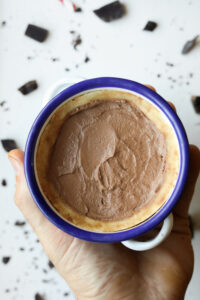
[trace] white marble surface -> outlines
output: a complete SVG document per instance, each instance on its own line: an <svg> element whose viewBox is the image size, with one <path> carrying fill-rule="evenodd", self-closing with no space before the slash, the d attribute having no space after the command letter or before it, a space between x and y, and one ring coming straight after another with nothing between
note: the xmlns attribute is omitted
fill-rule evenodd
<svg viewBox="0 0 200 300"><path fill-rule="evenodd" d="M200 32L200 0L170 0L166 1L152 0L123 0L127 7L127 15L122 19L109 24L104 23L93 14L92 10L110 1L107 0L77 1L83 7L83 13L75 14L69 9L64 9L58 0L1 0L0 5L0 102L5 99L6 104L0 108L0 138L14 138L22 149L24 147L27 135L33 121L40 109L42 97L49 86L57 80L67 77L78 76L89 78L97 76L115 76L127 78L154 85L162 96L174 103L186 129L190 142L200 146L200 115L196 115L191 104L191 95L200 95L200 43L189 55L181 56L181 50L184 43ZM6 187L0 186L0 260L5 256L12 256L7 266L0 261L0 300L25 300L33 299L36 292L41 293L48 300L75 299L71 292L66 298L63 294L70 291L63 279L56 273L55 269L48 269L48 260L34 234L28 224L23 227L14 226L15 220L23 220L22 216L13 203L13 198L15 186L14 175L8 162L7 155L0 145L0 180L5 178L8 184ZM199 179L191 209L191 213L195 222L195 237L193 241L195 256L195 265L193 277L188 289L186 299L191 300L199 299L200 291L199 283L200 273L200 207L199 203L200 185ZM24 32L28 23L32 23L48 29L50 34L46 42L40 44L24 36ZM39 85L39 89L26 96L21 95L17 89L25 82L36 78ZM72 37L69 30L74 30L81 35L83 42L75 52L71 44ZM141 30L149 19L158 22L159 26L154 32L145 32ZM87 54L91 60L86 64L84 60ZM165 63L174 63L172 68ZM1 24L5 19L6 25L1 27ZM54 63L51 58L59 58ZM65 68L70 68L69 72L65 72ZM24 247L24 251L19 251L20 247ZM49 272L44 274L44 268ZM42 282L49 279L48 283Z"/></svg>

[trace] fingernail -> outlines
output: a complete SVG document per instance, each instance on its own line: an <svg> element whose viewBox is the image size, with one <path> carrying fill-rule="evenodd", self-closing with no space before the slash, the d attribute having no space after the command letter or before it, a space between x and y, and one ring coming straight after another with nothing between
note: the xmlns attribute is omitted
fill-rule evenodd
<svg viewBox="0 0 200 300"><path fill-rule="evenodd" d="M19 162L15 159L12 157L10 156L8 157L15 172L15 173L17 177L20 173L20 166Z"/></svg>

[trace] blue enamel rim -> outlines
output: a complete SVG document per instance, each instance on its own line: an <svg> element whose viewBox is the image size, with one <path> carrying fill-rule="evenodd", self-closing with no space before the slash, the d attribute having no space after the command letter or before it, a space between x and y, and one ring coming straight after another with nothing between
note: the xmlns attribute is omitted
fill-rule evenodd
<svg viewBox="0 0 200 300"><path fill-rule="evenodd" d="M65 232L75 237L88 241L107 243L117 242L133 238L143 234L152 229L164 220L169 214L178 200L185 184L188 172L189 160L189 149L188 140L183 126L179 118L167 102L163 98L153 91L145 86L137 82L125 79L109 77L101 77L82 81L64 90L52 99L41 111L34 122L28 136L25 149L25 156L24 160L25 168L25 174L28 186L34 201L42 212L52 223ZM38 136L45 122L52 112L63 102L69 98L79 93L98 88L117 88L124 89L135 92L147 98L155 104L166 116L171 123L177 136L180 150L180 169L178 179L172 195L160 210L148 220L133 228L123 231L112 233L99 233L83 230L72 225L58 216L49 206L44 199L37 184L34 169L34 152Z"/></svg>

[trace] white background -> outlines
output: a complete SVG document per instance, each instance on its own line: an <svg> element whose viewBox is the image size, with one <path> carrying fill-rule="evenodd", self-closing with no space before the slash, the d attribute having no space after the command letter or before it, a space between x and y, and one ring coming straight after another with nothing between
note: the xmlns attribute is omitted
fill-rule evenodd
<svg viewBox="0 0 200 300"><path fill-rule="evenodd" d="M166 1L154 0L123 0L127 8L127 14L121 19L112 23L105 23L96 17L92 11L100 6L109 2L108 0L77 1L83 9L82 13L73 13L69 7L63 7L58 0L1 0L0 5L0 101L6 100L6 104L0 108L0 138L14 138L23 150L28 132L33 121L40 109L43 96L46 90L57 80L67 77L81 76L87 78L102 76L115 76L122 77L153 85L164 98L174 103L186 129L190 142L200 146L200 116L195 113L191 103L191 95L200 95L200 42L192 52L184 56L180 53L185 42L200 33L200 0L170 0ZM0 261L3 256L12 256L10 261L6 266L0 262L0 300L25 300L34 299L35 292L40 292L48 300L75 299L71 292L67 298L62 295L69 290L63 279L56 273L55 269L50 270L47 264L48 260L34 234L28 224L23 227L14 227L14 221L24 219L13 203L13 198L15 186L14 175L7 159L7 154L0 145L0 182L4 177L8 183L7 187L0 186ZM191 214L194 221L195 231L195 237L193 243L195 254L195 265L193 277L188 289L186 299L194 300L199 299L200 291L199 281L200 275L200 207L199 203L200 185L199 179L191 208ZM24 32L28 23L42 26L50 31L48 39L43 43L39 43L25 36ZM34 79L38 81L39 89L24 97L17 89L25 82ZM69 30L74 30L81 35L83 42L75 51L71 45L72 37ZM156 21L159 25L154 32L147 32L142 30L148 20ZM90 62L84 63L85 55L90 56ZM1 27L1 24L5 19L6 25ZM59 58L54 63L51 58ZM173 63L173 67L168 66L167 63ZM44 284L43 279L51 281ZM65 72L65 68L70 68L69 72ZM24 251L19 251L20 247L24 247ZM28 234L23 233L28 230Z"/></svg>

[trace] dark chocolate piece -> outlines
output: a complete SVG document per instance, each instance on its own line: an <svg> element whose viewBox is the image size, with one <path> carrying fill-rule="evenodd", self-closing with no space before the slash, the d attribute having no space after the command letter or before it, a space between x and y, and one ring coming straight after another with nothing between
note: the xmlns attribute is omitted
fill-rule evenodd
<svg viewBox="0 0 200 300"><path fill-rule="evenodd" d="M198 34L194 39L187 41L183 47L182 52L182 54L186 54L190 52L195 46L197 44Z"/></svg>
<svg viewBox="0 0 200 300"><path fill-rule="evenodd" d="M25 225L27 223L24 221L16 221L14 225L17 226L21 227Z"/></svg>
<svg viewBox="0 0 200 300"><path fill-rule="evenodd" d="M149 31L153 31L157 26L157 23L153 21L148 21L143 30Z"/></svg>
<svg viewBox="0 0 200 300"><path fill-rule="evenodd" d="M87 56L86 55L84 62L86 63L90 61L90 58Z"/></svg>
<svg viewBox="0 0 200 300"><path fill-rule="evenodd" d="M41 294L37 293L35 295L35 300L45 300L45 299Z"/></svg>
<svg viewBox="0 0 200 300"><path fill-rule="evenodd" d="M34 25L33 24L29 24L25 32L25 35L39 42L43 42L47 37L48 33L48 30L45 29Z"/></svg>
<svg viewBox="0 0 200 300"><path fill-rule="evenodd" d="M72 42L72 44L75 50L77 50L77 46L81 44L82 42L82 40L79 34Z"/></svg>
<svg viewBox="0 0 200 300"><path fill-rule="evenodd" d="M10 151L14 149L18 148L16 143L15 140L9 139L4 139L2 140L1 141L2 145L5 151L9 152Z"/></svg>
<svg viewBox="0 0 200 300"><path fill-rule="evenodd" d="M54 265L53 264L49 259L48 264L48 265L50 269L54 268Z"/></svg>
<svg viewBox="0 0 200 300"><path fill-rule="evenodd" d="M75 7L74 12L82 12L82 8L80 7Z"/></svg>
<svg viewBox="0 0 200 300"><path fill-rule="evenodd" d="M35 80L31 80L33 81L30 81L26 83L18 89L23 95L26 95L30 93L39 87L38 86L38 85L36 81Z"/></svg>
<svg viewBox="0 0 200 300"><path fill-rule="evenodd" d="M7 182L4 178L1 182L2 187L3 186L6 186L7 184Z"/></svg>
<svg viewBox="0 0 200 300"><path fill-rule="evenodd" d="M197 114L198 113L199 115L200 111L200 96L193 96L192 98L192 102L195 110Z"/></svg>
<svg viewBox="0 0 200 300"><path fill-rule="evenodd" d="M6 264L10 261L11 257L7 256L6 256L2 258L2 262L5 264Z"/></svg>
<svg viewBox="0 0 200 300"><path fill-rule="evenodd" d="M124 5L119 1L115 1L102 7L98 9L94 10L94 13L102 20L106 22L110 22L117 19L121 18L124 15L125 11Z"/></svg>

